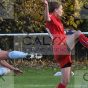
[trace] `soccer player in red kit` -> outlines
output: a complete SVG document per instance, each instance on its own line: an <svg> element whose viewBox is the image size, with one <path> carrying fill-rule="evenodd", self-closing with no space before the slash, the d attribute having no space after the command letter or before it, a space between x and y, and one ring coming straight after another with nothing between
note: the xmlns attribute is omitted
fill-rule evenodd
<svg viewBox="0 0 88 88"><path fill-rule="evenodd" d="M57 88L66 88L68 83L70 79L71 69L72 62L71 57L71 52L70 52L74 47L77 41L79 40L81 44L85 46L87 49L88 47L88 39L84 34L83 35L81 31L76 31L74 34L70 35L67 36L64 32L64 28L60 18L63 14L63 9L62 5L54 1L48 3L48 0L44 0L45 9L45 13L46 27L47 30L51 36L52 40L53 48L54 58L60 67L61 68L62 76L61 82L62 83L58 84Z"/></svg>

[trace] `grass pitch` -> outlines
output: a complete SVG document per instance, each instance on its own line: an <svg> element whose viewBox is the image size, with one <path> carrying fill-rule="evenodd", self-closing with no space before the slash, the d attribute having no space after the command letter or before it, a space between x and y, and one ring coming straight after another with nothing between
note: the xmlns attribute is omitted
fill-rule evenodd
<svg viewBox="0 0 88 88"><path fill-rule="evenodd" d="M4 76L2 77L6 80L4 82L4 80L0 78L0 88L56 88L56 86L60 81L60 77L55 77L54 74L55 73L60 70L57 68L47 68L39 69L24 67L23 69L24 73L22 75L18 76L14 76L10 75ZM88 88L88 76L87 72L88 74L88 69L84 70L75 70L74 72L75 74L72 78L71 76L71 80L67 88Z"/></svg>

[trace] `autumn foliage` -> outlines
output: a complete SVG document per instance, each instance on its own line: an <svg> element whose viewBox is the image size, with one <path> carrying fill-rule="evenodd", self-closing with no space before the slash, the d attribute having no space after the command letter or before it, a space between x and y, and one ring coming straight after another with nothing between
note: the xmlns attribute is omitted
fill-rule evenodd
<svg viewBox="0 0 88 88"><path fill-rule="evenodd" d="M42 0L12 0L14 1L10 0L2 0L3 2L1 4L4 8L5 9L1 11L5 13L11 14L13 11L13 18L5 18L5 17L3 19L3 16L0 16L0 32L3 33L21 33L28 32L26 33L42 32L47 32L45 31L44 18L44 6ZM81 29L82 26L79 25L86 24L84 23L85 21L87 25L87 19L83 20L85 19L80 19L80 11L85 3L87 4L87 0L80 0L82 1L78 0L55 0L58 1L62 1L64 9L64 15L62 19L65 27L67 29L73 29L77 30L79 29L83 31L88 30L88 28L85 29ZM12 11L8 9L11 9L11 5L13 6ZM85 25L83 25L83 28L84 28ZM54 0L50 0L48 1L52 1ZM7 14L5 15L7 17Z"/></svg>

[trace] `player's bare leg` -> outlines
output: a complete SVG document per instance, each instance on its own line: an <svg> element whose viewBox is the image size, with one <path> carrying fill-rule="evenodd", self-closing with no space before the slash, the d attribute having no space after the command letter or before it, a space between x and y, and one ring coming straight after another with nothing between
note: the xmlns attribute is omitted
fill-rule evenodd
<svg viewBox="0 0 88 88"><path fill-rule="evenodd" d="M62 72L61 83L56 87L59 88L66 88L66 87L68 84L70 80L71 72L71 67L65 67L67 68L62 68L61 71Z"/></svg>
<svg viewBox="0 0 88 88"><path fill-rule="evenodd" d="M66 41L68 46L70 49L71 50L74 48L75 44L79 41L84 47L88 48L88 38L86 37L85 36L81 31L76 31L75 33L71 35L67 35L67 41Z"/></svg>
<svg viewBox="0 0 88 88"><path fill-rule="evenodd" d="M3 60L8 59L8 51L0 51L0 60Z"/></svg>

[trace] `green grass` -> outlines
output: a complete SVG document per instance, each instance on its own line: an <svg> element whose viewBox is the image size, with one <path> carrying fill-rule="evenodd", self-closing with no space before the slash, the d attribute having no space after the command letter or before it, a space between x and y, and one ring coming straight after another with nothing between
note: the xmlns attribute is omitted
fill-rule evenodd
<svg viewBox="0 0 88 88"><path fill-rule="evenodd" d="M20 88L20 85L22 85L22 87L21 88L54 88L56 85L58 81L58 79L61 79L57 77L54 77L53 74L55 73L55 69L34 69L26 68L24 73L21 77L20 75L18 79L18 77L15 77L15 86L16 88Z"/></svg>
<svg viewBox="0 0 88 88"><path fill-rule="evenodd" d="M27 68L23 68L24 74L23 74L19 76L13 76L15 77L11 76L6 76L2 77L6 80L4 82L1 78L0 81L0 88L56 88L56 86L60 81L60 77L55 77L53 76L56 71L57 73L58 69L59 68L53 68L55 69L51 68L39 69L31 68L25 67ZM71 79L70 84L69 82L68 88L88 88L88 82L87 80L86 82L83 78L83 74L87 72L88 72L88 68L87 70L76 70L75 71L74 70L75 74ZM86 77L87 79L88 80L88 74Z"/></svg>

